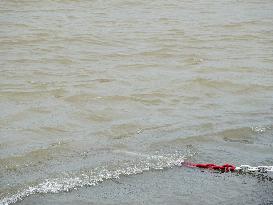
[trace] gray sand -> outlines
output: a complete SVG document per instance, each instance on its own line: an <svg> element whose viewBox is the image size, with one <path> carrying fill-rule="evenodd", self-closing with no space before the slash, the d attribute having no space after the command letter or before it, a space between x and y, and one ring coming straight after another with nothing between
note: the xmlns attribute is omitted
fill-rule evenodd
<svg viewBox="0 0 273 205"><path fill-rule="evenodd" d="M38 195L31 196L22 201L21 205L44 205L48 204L69 205L76 204L80 205L93 204L273 204L272 196L273 192L273 185L272 181L259 179L250 175L238 175L234 173L217 173L184 167L176 168L159 171L146 172L142 174L126 177L122 177L118 180L108 180L97 186L80 188L69 193Z"/></svg>

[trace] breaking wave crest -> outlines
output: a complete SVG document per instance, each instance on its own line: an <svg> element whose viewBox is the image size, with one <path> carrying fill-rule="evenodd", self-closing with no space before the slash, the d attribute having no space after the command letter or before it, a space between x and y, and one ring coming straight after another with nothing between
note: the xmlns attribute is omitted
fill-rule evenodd
<svg viewBox="0 0 273 205"><path fill-rule="evenodd" d="M79 188L85 186L94 186L108 179L118 179L123 176L126 176L140 174L146 171L155 170L160 170L173 167L178 166L184 161L185 157L178 154L166 155L163 156L157 155L150 156L131 152L126 152L125 150L124 154L134 155L142 158L137 160L131 161L122 161L110 166L105 166L87 170L82 170L78 172L74 173L64 173L62 177L58 177L45 180L32 186L27 187L19 191L15 194L8 196L4 198L0 199L0 205L7 205L15 203L22 200L30 195L39 194L53 193L68 192Z"/></svg>

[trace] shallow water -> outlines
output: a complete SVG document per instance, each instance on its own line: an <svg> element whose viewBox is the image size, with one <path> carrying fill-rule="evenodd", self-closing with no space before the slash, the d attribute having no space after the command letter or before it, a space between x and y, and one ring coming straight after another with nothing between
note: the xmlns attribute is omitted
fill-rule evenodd
<svg viewBox="0 0 273 205"><path fill-rule="evenodd" d="M109 185L109 179L128 180L141 190L130 200L124 202L124 195L104 203L136 203L138 193L145 193L144 203L167 202L169 198L162 194L156 200L150 199L141 184L147 181L148 175L159 181L159 187L169 182L159 180L161 173L167 178L170 173L178 173L177 169L169 171L177 161L186 160L200 162L263 165L273 165L273 2L269 0L240 0L214 1L210 0L192 1L161 1L150 2L138 0L134 1L112 0L108 1L68 0L1 0L0 6L0 204L20 202L34 204L49 203L51 195L45 194L49 201L38 198L42 193L59 193L53 196L56 205L66 203L62 193L67 191L71 199L76 197L72 189L79 187L87 187L90 197L96 196L92 203L100 203L97 184L102 184L103 190L122 189L122 185ZM240 194L234 194L243 190L244 183L249 180L251 185L258 185L255 193L263 192L264 186L273 195L272 183L257 180L249 176L237 176L230 181L236 181L238 189L229 193L234 201L244 198L247 203L273 203L268 194L259 195L260 200L252 200L252 190L248 189ZM183 204L192 203L191 198L200 196L188 191L192 189L190 183L174 187L185 191L173 196L169 204L175 204L176 200L183 198ZM215 191L215 201L205 201L212 204L220 203L227 195ZM195 171L184 175L185 182L200 176ZM213 177L200 178L211 190ZM179 175L169 181L170 185L183 176ZM126 175L139 175L131 182ZM147 187L153 193L159 193L157 189ZM225 183L218 183L219 188L226 187ZM83 205L92 202L83 199ZM164 168L162 172L154 171Z"/></svg>

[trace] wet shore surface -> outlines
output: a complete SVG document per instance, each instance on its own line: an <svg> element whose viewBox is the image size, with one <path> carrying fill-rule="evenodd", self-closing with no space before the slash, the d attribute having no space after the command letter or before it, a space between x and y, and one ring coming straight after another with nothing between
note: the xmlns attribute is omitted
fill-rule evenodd
<svg viewBox="0 0 273 205"><path fill-rule="evenodd" d="M69 193L42 195L38 196L36 195L28 198L21 203L25 205L30 204L40 204L44 205L49 204L77 204L81 205L94 204L170 204L223 204L227 205L236 204L272 204L272 182L265 180L259 179L250 175L238 175L234 173L214 173L206 171L202 172L199 170L181 167L167 170L147 172L140 175L136 175L128 177L122 177L117 180L110 180L98 185L94 187L86 187L75 190Z"/></svg>

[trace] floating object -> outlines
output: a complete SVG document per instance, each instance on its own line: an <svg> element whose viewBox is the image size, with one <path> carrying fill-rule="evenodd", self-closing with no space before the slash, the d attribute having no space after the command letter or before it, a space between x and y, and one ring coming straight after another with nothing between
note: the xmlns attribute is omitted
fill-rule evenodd
<svg viewBox="0 0 273 205"><path fill-rule="evenodd" d="M187 162L183 162L180 164L189 167L195 167L204 169L208 169L215 170L223 172L230 172L249 173L268 173L273 174L273 166L261 166L253 167L249 165L242 165L238 167L235 166L230 164L219 165L213 164L198 164Z"/></svg>

